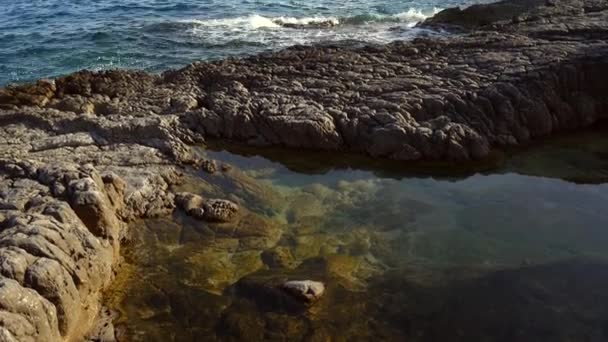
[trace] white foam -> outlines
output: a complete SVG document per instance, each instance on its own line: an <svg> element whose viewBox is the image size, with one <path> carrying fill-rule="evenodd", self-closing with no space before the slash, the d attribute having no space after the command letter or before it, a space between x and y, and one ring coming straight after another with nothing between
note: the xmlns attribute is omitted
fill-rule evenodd
<svg viewBox="0 0 608 342"><path fill-rule="evenodd" d="M191 20L187 20L181 21L185 23L190 23L206 27L214 27L239 28L243 29L244 28L254 29L265 28L277 28L281 25L276 24L273 20L256 14L251 16L230 18L217 19L199 20L195 19Z"/></svg>
<svg viewBox="0 0 608 342"><path fill-rule="evenodd" d="M348 24L348 18L340 19L336 17L325 17L321 16L315 17L291 17L287 16L271 17L267 17L256 14L247 16L228 18L200 20L195 19L182 21L182 22L194 24L201 27L218 28L224 28L228 30L246 30L269 29L280 29L284 24L303 25L308 25L318 23L330 22L334 25L344 24ZM386 21L391 22L397 21L412 26L438 13L441 9L435 8L431 10L424 10L413 8L408 10L394 15L373 15L371 20L367 24Z"/></svg>
<svg viewBox="0 0 608 342"><path fill-rule="evenodd" d="M408 26L413 26L418 23L423 21L428 18L433 16L442 10L436 7L429 11L425 11L415 8L411 8L407 11L399 13L393 16L402 22L409 24Z"/></svg>
<svg viewBox="0 0 608 342"><path fill-rule="evenodd" d="M307 44L332 41L349 40L365 41L371 43L386 43L398 39L405 39L416 35L416 30L392 30L396 26L414 27L413 26L440 11L436 8L423 10L413 8L404 12L391 15L382 15L356 16L349 18L341 18L326 16L295 17L291 16L263 16L256 14L238 17L200 20L198 19L181 21L193 25L187 31L201 41L215 45L228 47L232 44L251 44L261 48L265 47L273 49L282 48L298 44ZM329 22L337 27L315 29L314 24ZM295 29L291 27L285 27L285 24L298 25L313 25L310 29Z"/></svg>
<svg viewBox="0 0 608 342"><path fill-rule="evenodd" d="M278 17L273 19L272 18L273 22L277 22L285 24L305 25L309 25L311 24L329 22L337 26L340 22L338 18L334 17L305 17L301 18L291 17L287 17L281 16L283 17Z"/></svg>

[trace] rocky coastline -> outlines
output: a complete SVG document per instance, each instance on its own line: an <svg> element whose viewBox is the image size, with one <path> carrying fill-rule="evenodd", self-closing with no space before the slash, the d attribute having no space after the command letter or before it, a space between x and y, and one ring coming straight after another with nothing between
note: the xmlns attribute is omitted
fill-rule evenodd
<svg viewBox="0 0 608 342"><path fill-rule="evenodd" d="M461 162L486 158L494 148L523 145L537 138L591 125L608 117L608 99L605 94L608 71L608 2L600 0L508 0L496 4L475 6L465 10L449 9L418 25L422 28L459 31L457 35L423 38L380 46L325 46L297 47L249 58L198 63L159 75L133 71L80 72L60 78L0 89L0 341L81 341L92 329L97 339L112 339L112 326L104 324L100 293L110 285L120 261L120 243L128 234L128 223L137 219L170 215L177 205L198 211L180 203L187 194L174 194L171 187L180 183L183 171L191 167L213 172L218 168L210 161L201 159L191 147L211 138L262 147L268 146L356 153L407 162L427 160Z"/></svg>

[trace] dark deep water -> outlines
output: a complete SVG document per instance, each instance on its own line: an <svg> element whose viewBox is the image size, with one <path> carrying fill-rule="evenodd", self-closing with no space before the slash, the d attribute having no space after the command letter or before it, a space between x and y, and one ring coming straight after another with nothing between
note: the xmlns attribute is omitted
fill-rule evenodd
<svg viewBox="0 0 608 342"><path fill-rule="evenodd" d="M229 171L216 174L193 174L180 189L211 197L229 198L245 208L243 218L231 225L206 224L177 214L172 218L150 220L133 225L133 240L122 249L127 262L108 297L108 305L121 314L116 321L123 341L263 341L608 341L608 138L606 129L578 133L544 142L508 157L498 169L465 176L432 176L373 167L366 169L345 167L347 160L307 157L308 162L289 153L264 153L265 157L222 151L200 150L204 155L236 166ZM267 283L296 279L323 280L327 285L326 295L308 310L282 301Z"/></svg>

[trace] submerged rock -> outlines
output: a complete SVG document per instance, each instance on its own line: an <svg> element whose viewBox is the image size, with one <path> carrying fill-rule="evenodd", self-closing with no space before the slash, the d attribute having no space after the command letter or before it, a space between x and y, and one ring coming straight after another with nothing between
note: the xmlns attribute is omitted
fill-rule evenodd
<svg viewBox="0 0 608 342"><path fill-rule="evenodd" d="M228 222L234 219L239 210L239 206L231 201L219 199L205 199L201 196L189 193L178 193L176 196L176 205L183 210L189 215L195 218L212 222Z"/></svg>
<svg viewBox="0 0 608 342"><path fill-rule="evenodd" d="M397 160L441 160L462 161L487 157L492 148L526 144L532 139L589 125L608 117L608 99L605 94L608 71L608 2L595 0L563 0L541 1L507 0L493 6L448 12L434 20L474 27L477 31L462 35L362 47L302 46L250 58L192 64L185 68L156 75L133 71L83 71L55 80L0 89L0 281L0 339L43 341L80 340L98 311L100 292L110 284L126 221L171 213L175 203L194 216L215 222L209 228L214 234L237 239L239 249L254 249L236 255L249 261L252 271L261 266L260 251L275 247L282 234L281 227L255 215L247 216L234 202L180 194L176 200L168 189L182 177L175 166L196 164L190 145L212 138L229 139L251 145L348 151ZM233 180L234 194L249 205L262 198L260 209L285 205L283 197L249 181L234 170L221 173L222 180ZM302 303L282 290L275 276L274 282L239 281L239 289L299 308ZM305 222L309 216L321 216L319 208L302 206L303 211L290 213L294 222L303 221L301 230L315 230ZM489 19L470 22L465 13L513 7ZM293 287L307 298L309 289L316 298L321 287L298 283ZM365 255L372 246L364 241L351 248L354 254ZM294 250L294 257L326 253ZM317 275L303 272L298 279ZM388 208L386 216L399 211Z"/></svg>
<svg viewBox="0 0 608 342"><path fill-rule="evenodd" d="M281 288L294 296L303 300L307 302L312 302L318 300L323 294L325 290L325 285L321 282L314 281L310 280L298 280L296 281L288 281L282 284Z"/></svg>
<svg viewBox="0 0 608 342"><path fill-rule="evenodd" d="M204 219L209 221L220 222L228 222L234 219L239 210L239 206L231 201L219 199L211 199L204 202Z"/></svg>
<svg viewBox="0 0 608 342"><path fill-rule="evenodd" d="M263 261L265 265L271 268L288 268L286 269L294 268L298 263L294 258L292 253L290 249L284 246L280 246L270 250L264 251L261 256Z"/></svg>
<svg viewBox="0 0 608 342"><path fill-rule="evenodd" d="M213 174L217 172L218 170L218 166L216 161L212 160L203 160L200 162L201 168L202 170L210 174Z"/></svg>
<svg viewBox="0 0 608 342"><path fill-rule="evenodd" d="M194 194L188 193L178 193L175 198L177 206L183 210L189 215L195 218L200 219L204 219L205 210L203 209L204 203L204 199L200 196Z"/></svg>

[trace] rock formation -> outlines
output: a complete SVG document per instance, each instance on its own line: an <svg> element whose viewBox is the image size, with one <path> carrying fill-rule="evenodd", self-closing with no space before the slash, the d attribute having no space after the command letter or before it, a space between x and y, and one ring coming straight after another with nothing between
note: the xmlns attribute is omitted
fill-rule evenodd
<svg viewBox="0 0 608 342"><path fill-rule="evenodd" d="M318 282L310 280L302 280L300 281L288 281L282 284L281 288L298 298L299 298L307 302L312 302L318 300L323 294L325 290L325 286L322 282Z"/></svg>
<svg viewBox="0 0 608 342"><path fill-rule="evenodd" d="M534 138L589 125L608 116L608 99L605 94L608 71L608 3L600 0L508 0L495 5L476 6L468 10L446 10L421 26L442 29L458 26L462 35L362 47L328 46L296 47L250 58L198 63L157 76L135 71L80 72L57 79L0 89L0 341L81 341L100 310L100 291L110 285L128 220L171 214L176 200L169 187L180 180L180 168L190 165L215 173L217 165L199 160L189 146L214 137L251 145L346 151L399 160L439 160L462 161L486 157L493 148L527 143ZM226 201L183 206L217 221L231 220L238 208ZM258 231L243 218L236 223L239 234L249 237L248 243L258 245L280 236L280 231ZM216 225L217 232L233 232L234 225Z"/></svg>

